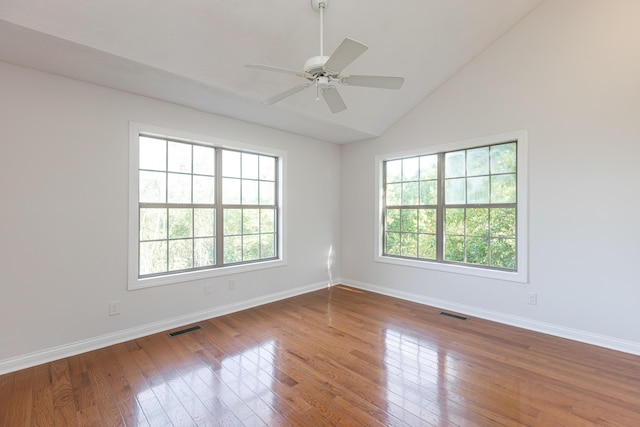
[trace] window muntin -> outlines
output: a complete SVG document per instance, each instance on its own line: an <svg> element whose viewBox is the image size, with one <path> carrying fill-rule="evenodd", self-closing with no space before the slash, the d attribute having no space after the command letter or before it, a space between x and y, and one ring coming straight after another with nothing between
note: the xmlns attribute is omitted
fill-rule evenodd
<svg viewBox="0 0 640 427"><path fill-rule="evenodd" d="M137 279L149 279L176 274L279 259L279 208L279 157L246 151L218 147L199 142L185 141L150 134L138 133L136 149L137 213L136 248L137 258Z"/></svg>
<svg viewBox="0 0 640 427"><path fill-rule="evenodd" d="M469 266L508 271L518 271L517 212L517 173L517 141L440 152L427 155L414 155L382 161L383 190L382 205L382 246L381 255L385 257Z"/></svg>

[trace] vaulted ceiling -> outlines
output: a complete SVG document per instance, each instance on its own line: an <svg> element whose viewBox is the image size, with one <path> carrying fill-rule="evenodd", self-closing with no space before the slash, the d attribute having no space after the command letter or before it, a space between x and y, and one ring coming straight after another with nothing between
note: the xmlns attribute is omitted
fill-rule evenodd
<svg viewBox="0 0 640 427"><path fill-rule="evenodd" d="M333 115L323 101L316 102L316 89L312 86L274 105L264 105L260 102L305 81L296 76L245 68L244 64L259 63L300 70L308 57L320 55L320 16L308 0L116 0L102 1L80 0L3 0L0 4L0 60L167 101L336 143L343 143L375 137L381 134L540 4L544 0L405 0L398 2L383 0L329 0L324 16L324 54L330 55L346 36L366 44L370 48L344 70L344 74L364 74L404 76L404 85L398 91L357 87L337 87L348 108Z"/></svg>

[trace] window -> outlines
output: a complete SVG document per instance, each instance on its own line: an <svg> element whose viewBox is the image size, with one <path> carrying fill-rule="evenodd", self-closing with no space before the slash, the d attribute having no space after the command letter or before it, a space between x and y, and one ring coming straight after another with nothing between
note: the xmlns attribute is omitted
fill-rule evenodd
<svg viewBox="0 0 640 427"><path fill-rule="evenodd" d="M138 125L132 125L130 152L131 156L130 269L130 289L196 279L239 271L235 267L264 268L270 262L282 261L281 239L280 176L282 156L236 147L229 147L219 143L175 136L145 130Z"/></svg>
<svg viewBox="0 0 640 427"><path fill-rule="evenodd" d="M525 179L526 133L518 133L446 145L424 152L411 152L379 157L379 223L377 239L379 243L376 259L380 261L520 281L526 281L526 183Z"/></svg>

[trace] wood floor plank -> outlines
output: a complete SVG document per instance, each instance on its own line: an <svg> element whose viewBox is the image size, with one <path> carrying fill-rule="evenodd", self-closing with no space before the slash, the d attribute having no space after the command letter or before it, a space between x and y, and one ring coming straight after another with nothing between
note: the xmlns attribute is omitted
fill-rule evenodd
<svg viewBox="0 0 640 427"><path fill-rule="evenodd" d="M171 338L164 332L80 355L0 376L0 427L27 425L54 426L303 426L479 426L640 426L640 357L474 318L464 321L440 315L439 309L343 286L336 286L197 323L201 329Z"/></svg>
<svg viewBox="0 0 640 427"><path fill-rule="evenodd" d="M33 368L33 387L32 385L33 395L32 414L31 418L33 426L48 426L54 424L53 391L52 392L51 381L50 367L47 363Z"/></svg>

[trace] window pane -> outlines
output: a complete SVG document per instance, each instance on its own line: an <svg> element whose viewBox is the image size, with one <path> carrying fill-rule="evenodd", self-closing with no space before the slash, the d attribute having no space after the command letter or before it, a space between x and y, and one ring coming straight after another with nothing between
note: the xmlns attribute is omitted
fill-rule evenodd
<svg viewBox="0 0 640 427"><path fill-rule="evenodd" d="M274 227L275 221L274 222L275 214L275 210L271 209L260 209L260 231L263 233L271 233L275 231L275 225Z"/></svg>
<svg viewBox="0 0 640 427"><path fill-rule="evenodd" d="M241 153L227 150L222 150L222 160L223 176L228 177L241 178Z"/></svg>
<svg viewBox="0 0 640 427"><path fill-rule="evenodd" d="M192 209L188 208L176 208L172 209L169 209L169 238L174 239L192 237L192 228L193 224L192 215Z"/></svg>
<svg viewBox="0 0 640 427"><path fill-rule="evenodd" d="M516 172L516 144L514 143L499 145L490 147L491 165L491 173L494 174Z"/></svg>
<svg viewBox="0 0 640 427"><path fill-rule="evenodd" d="M435 234L418 234L418 257L425 259L436 259L436 238Z"/></svg>
<svg viewBox="0 0 640 427"><path fill-rule="evenodd" d="M139 220L140 224L140 241L151 240L167 239L167 210L163 208L142 208L140 211L140 216Z"/></svg>
<svg viewBox="0 0 640 427"><path fill-rule="evenodd" d="M211 204L215 203L215 178L206 176L193 176L193 203Z"/></svg>
<svg viewBox="0 0 640 427"><path fill-rule="evenodd" d="M175 240L169 241L169 271L188 269L193 267L193 240L189 239L182 240Z"/></svg>
<svg viewBox="0 0 640 427"><path fill-rule="evenodd" d="M403 256L417 258L417 235L412 233L401 233L401 255Z"/></svg>
<svg viewBox="0 0 640 427"><path fill-rule="evenodd" d="M420 181L420 204L425 205L437 205L437 181L433 180L434 181Z"/></svg>
<svg viewBox="0 0 640 427"><path fill-rule="evenodd" d="M162 172L152 172L140 171L139 176L139 201L145 203L162 203L166 202L166 174Z"/></svg>
<svg viewBox="0 0 640 427"><path fill-rule="evenodd" d="M222 187L223 197L223 204L240 204L241 202L240 192L241 186L241 179L223 178L222 182L223 188Z"/></svg>
<svg viewBox="0 0 640 427"><path fill-rule="evenodd" d="M215 152L214 148L210 147L206 147L195 145L193 148L193 173L203 175L207 175L211 176L215 175Z"/></svg>
<svg viewBox="0 0 640 427"><path fill-rule="evenodd" d="M401 217L399 209L387 209L386 214L386 229L390 231L401 231Z"/></svg>
<svg viewBox="0 0 640 427"><path fill-rule="evenodd" d="M259 235L244 235L243 238L243 261L246 261L259 259L260 251L260 244Z"/></svg>
<svg viewBox="0 0 640 427"><path fill-rule="evenodd" d="M489 176L485 176L481 177L467 178L467 203L471 204L488 203L490 199L489 190Z"/></svg>
<svg viewBox="0 0 640 427"><path fill-rule="evenodd" d="M489 230L489 213L488 209L482 208L471 208L466 210L466 234L469 236L488 236Z"/></svg>
<svg viewBox="0 0 640 427"><path fill-rule="evenodd" d="M402 186L401 182L397 184L391 184L387 185L386 192L386 201L387 205L392 206L397 206L401 205Z"/></svg>
<svg viewBox="0 0 640 427"><path fill-rule="evenodd" d="M491 266L512 269L516 269L516 244L515 239L504 239L501 238L497 239L491 239Z"/></svg>
<svg viewBox="0 0 640 427"><path fill-rule="evenodd" d="M445 182L445 204L464 204L466 200L465 187L466 180L463 177L458 179L447 179Z"/></svg>
<svg viewBox="0 0 640 427"><path fill-rule="evenodd" d="M242 153L241 159L242 165L242 178L249 179L259 179L259 156L254 154Z"/></svg>
<svg viewBox="0 0 640 427"><path fill-rule="evenodd" d="M224 253L224 259L223 261L225 264L241 262L242 260L242 236L225 236L224 239L223 249Z"/></svg>
<svg viewBox="0 0 640 427"><path fill-rule="evenodd" d="M437 170L437 155L421 156L420 159L420 180L433 180L437 179L438 175Z"/></svg>
<svg viewBox="0 0 640 427"><path fill-rule="evenodd" d="M447 235L445 238L445 253L444 257L446 261L464 262L464 237L458 236L451 236Z"/></svg>
<svg viewBox="0 0 640 427"><path fill-rule="evenodd" d="M385 253L391 255L401 255L401 249L400 242L401 240L399 232L388 232L386 234L385 245L386 243L385 249Z"/></svg>
<svg viewBox="0 0 640 427"><path fill-rule="evenodd" d="M258 204L259 199L258 196L258 187L259 189L258 181L250 180L242 180L242 204L251 204L253 205Z"/></svg>
<svg viewBox="0 0 640 427"><path fill-rule="evenodd" d="M225 236L232 235L238 235L242 234L242 209L224 209L224 225L223 227Z"/></svg>
<svg viewBox="0 0 640 427"><path fill-rule="evenodd" d="M419 180L419 171L420 173L419 164L419 160L418 156L413 158L407 158L402 160L402 177L403 181L415 181Z"/></svg>
<svg viewBox="0 0 640 427"><path fill-rule="evenodd" d="M139 169L147 169L161 171L166 171L166 141L154 138L150 138L141 136L139 139Z"/></svg>
<svg viewBox="0 0 640 427"><path fill-rule="evenodd" d="M260 217L260 209L242 209L243 225L242 232L244 235L249 234L255 234L259 233L260 229L259 227L260 225L259 221Z"/></svg>
<svg viewBox="0 0 640 427"><path fill-rule="evenodd" d="M464 235L465 210L461 208L457 208L455 209L446 209L445 218L445 232L447 235L451 235L455 234L460 235Z"/></svg>
<svg viewBox="0 0 640 427"><path fill-rule="evenodd" d="M402 181L402 160L394 160L385 162L386 172L386 183L396 183Z"/></svg>
<svg viewBox="0 0 640 427"><path fill-rule="evenodd" d="M410 182L402 184L402 205L417 205L419 202L419 182Z"/></svg>
<svg viewBox="0 0 640 427"><path fill-rule="evenodd" d="M507 175L499 175L491 177L491 203L516 203L516 174L509 174Z"/></svg>
<svg viewBox="0 0 640 427"><path fill-rule="evenodd" d="M418 218L416 209L401 209L401 232L408 232L415 233L417 230L417 222Z"/></svg>
<svg viewBox="0 0 640 427"><path fill-rule="evenodd" d="M167 241L159 241L157 242L141 242L139 248L139 255L140 259L139 266L139 275L145 275L159 273L167 271Z"/></svg>
<svg viewBox="0 0 640 427"><path fill-rule="evenodd" d="M465 151L460 151L456 152L445 153L445 177L448 178L462 177L465 176Z"/></svg>
<svg viewBox="0 0 640 427"><path fill-rule="evenodd" d="M191 175L168 173L168 203L191 203Z"/></svg>
<svg viewBox="0 0 640 427"><path fill-rule="evenodd" d="M489 244L487 238L475 237L468 237L466 243L466 261L467 263L488 265L488 258Z"/></svg>
<svg viewBox="0 0 640 427"><path fill-rule="evenodd" d="M491 209L490 232L492 237L516 237L516 210L513 208L506 208L504 209Z"/></svg>
<svg viewBox="0 0 640 427"><path fill-rule="evenodd" d="M168 142L168 170L172 172L176 172L191 173L192 169L191 150L192 145L183 143L172 142Z"/></svg>
<svg viewBox="0 0 640 427"><path fill-rule="evenodd" d="M275 181L275 171L276 159L272 157L266 156L260 156L259 165L260 170L260 174L259 179L264 180Z"/></svg>
<svg viewBox="0 0 640 427"><path fill-rule="evenodd" d="M488 175L489 173L489 147L484 147L480 148L467 150L467 176Z"/></svg>
<svg viewBox="0 0 640 427"><path fill-rule="evenodd" d="M209 209L195 208L194 211L194 237L210 237L215 236L215 209Z"/></svg>
<svg viewBox="0 0 640 427"><path fill-rule="evenodd" d="M275 256L275 236L272 234L260 234L260 258L271 258Z"/></svg>
<svg viewBox="0 0 640 427"><path fill-rule="evenodd" d="M215 265L215 238L200 238L194 240L194 267L202 267L211 266Z"/></svg>
<svg viewBox="0 0 640 427"><path fill-rule="evenodd" d="M436 209L420 209L418 212L418 232L423 233L427 233L436 234Z"/></svg>
<svg viewBox="0 0 640 427"><path fill-rule="evenodd" d="M260 181L259 186L259 192L260 190L259 199L259 204L264 205L271 205L275 204L275 183L266 181Z"/></svg>

